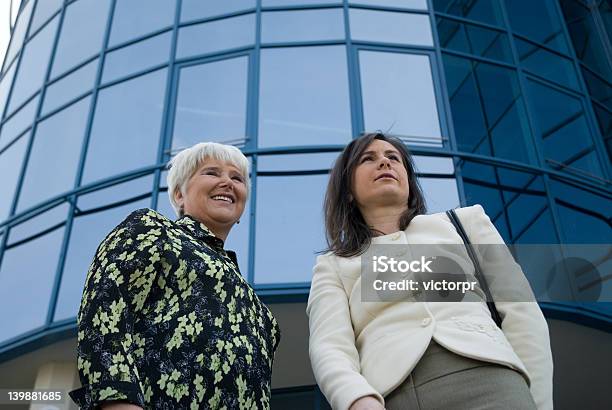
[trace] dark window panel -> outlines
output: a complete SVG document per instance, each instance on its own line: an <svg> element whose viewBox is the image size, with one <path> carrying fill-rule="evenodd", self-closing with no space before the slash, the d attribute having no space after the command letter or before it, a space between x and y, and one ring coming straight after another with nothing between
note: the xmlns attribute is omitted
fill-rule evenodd
<svg viewBox="0 0 612 410"><path fill-rule="evenodd" d="M14 58L17 54L23 43L27 28L29 23L32 10L32 6L34 2L30 1L25 6L15 23L15 26L11 38L9 46L4 59L5 64L9 64Z"/></svg>
<svg viewBox="0 0 612 410"><path fill-rule="evenodd" d="M104 89L99 93L89 142L82 183L87 184L93 181L119 174L156 163L159 142L166 85L167 70L163 69Z"/></svg>
<svg viewBox="0 0 612 410"><path fill-rule="evenodd" d="M357 40L412 45L433 46L433 40L429 16L424 14L416 14L358 9L350 9L350 17L351 39Z"/></svg>
<svg viewBox="0 0 612 410"><path fill-rule="evenodd" d="M346 56L346 49L342 46L328 46L324 47L290 48L263 49L261 55L261 66L258 147L309 145L316 144L342 144L349 141L351 134L350 111Z"/></svg>
<svg viewBox="0 0 612 410"><path fill-rule="evenodd" d="M523 68L539 76L576 90L579 89L574 63L569 59L557 55L530 43L515 38L519 60Z"/></svg>
<svg viewBox="0 0 612 410"><path fill-rule="evenodd" d="M11 118L6 121L2 128L2 133L0 137L0 149L1 149L12 141L32 125L34 119L38 108L39 96L36 96L31 100L17 112L13 114Z"/></svg>
<svg viewBox="0 0 612 410"><path fill-rule="evenodd" d="M53 43L57 28L58 16L26 44L16 77L11 97L7 114L11 112L40 89L44 82Z"/></svg>
<svg viewBox="0 0 612 410"><path fill-rule="evenodd" d="M46 88L44 101L41 115L44 115L88 91L93 88L98 68L98 58L50 85Z"/></svg>
<svg viewBox="0 0 612 410"><path fill-rule="evenodd" d="M455 21L443 18L438 18L437 23L438 33L441 47L466 53L510 63L512 63L512 55L508 39L505 33Z"/></svg>
<svg viewBox="0 0 612 410"><path fill-rule="evenodd" d="M14 195L18 180L20 175L25 153L29 139L29 133L27 133L0 154L0 175L2 175L2 182L0 185L0 221L4 220L9 216L9 212L14 199Z"/></svg>
<svg viewBox="0 0 612 410"><path fill-rule="evenodd" d="M64 234L64 227L62 226L42 236L14 247L5 249L0 270L0 320L3 324L0 328L0 340L4 341L45 324L59 257L60 250ZM16 289L27 290L27 297L21 292L15 292ZM24 224L35 223L27 220ZM9 242L12 235L9 231Z"/></svg>
<svg viewBox="0 0 612 410"><path fill-rule="evenodd" d="M189 147L200 141L235 142L245 141L246 135L248 56L234 58L182 68L180 72L173 133L172 151Z"/></svg>
<svg viewBox="0 0 612 410"><path fill-rule="evenodd" d="M556 0L541 0L536 2L528 0L505 0L505 4L509 19L512 29L515 33L523 35L535 41L548 46L562 53L568 53L568 48L564 34L560 13L557 12L557 4Z"/></svg>
<svg viewBox="0 0 612 410"><path fill-rule="evenodd" d="M255 14L246 15L184 27L179 30L177 50L177 58L182 58L194 55L206 54L218 51L246 46L253 44L255 40ZM203 42L202 39L208 39Z"/></svg>
<svg viewBox="0 0 612 410"><path fill-rule="evenodd" d="M172 36L172 32L167 32L108 53L105 58L102 82L105 83L160 64L166 63L169 58Z"/></svg>
<svg viewBox="0 0 612 410"><path fill-rule="evenodd" d="M209 0L205 1L199 0L183 0L181 8L181 21L186 21L193 20L221 15L240 11L255 8L256 4L256 0L237 0L228 2L223 0Z"/></svg>
<svg viewBox="0 0 612 410"><path fill-rule="evenodd" d="M61 193L71 190L74 186L90 104L91 99L87 97L39 123L35 134L19 199L17 209L21 211Z"/></svg>
<svg viewBox="0 0 612 410"><path fill-rule="evenodd" d="M40 26L56 12L60 9L63 3L63 0L40 0L36 2L36 8L32 20L31 26L29 31L30 35L36 31Z"/></svg>
<svg viewBox="0 0 612 410"><path fill-rule="evenodd" d="M165 0L118 0L115 6L112 25L109 42L109 47L113 45L136 38L166 27L173 26L174 20L175 10L177 6L177 2Z"/></svg>
<svg viewBox="0 0 612 410"><path fill-rule="evenodd" d="M548 167L557 170L575 169L597 176L603 176L593 142L593 138L585 117L583 105L581 101L562 92L556 90L534 81L528 81L528 89L533 112L533 118L536 125L545 160Z"/></svg>
<svg viewBox="0 0 612 410"><path fill-rule="evenodd" d="M327 175L314 175L312 176L262 177L257 178L257 205L255 279L256 284L292 282L310 282L316 257L315 252L325 248L324 229L321 206L313 206L313 204L322 204L328 177ZM289 229L292 232L299 232L299 243L287 238Z"/></svg>
<svg viewBox="0 0 612 410"><path fill-rule="evenodd" d="M454 15L461 17L494 25L503 26L503 18L500 10L498 1L484 0L467 1L447 0L433 0L434 11Z"/></svg>
<svg viewBox="0 0 612 410"><path fill-rule="evenodd" d="M85 283L85 278L96 251L101 242L111 230L130 214L133 210L150 206L149 205L151 199L147 198L142 200L96 213L76 217L73 223L60 286L55 313L53 320L58 321L69 318L73 318L77 315Z"/></svg>
<svg viewBox="0 0 612 410"><path fill-rule="evenodd" d="M363 111L366 131L382 130L389 133L404 137L413 144L441 146L442 142L438 110L435 96L430 58L426 55L392 53L373 51L359 51L359 58L363 107Z"/></svg>
<svg viewBox="0 0 612 410"><path fill-rule="evenodd" d="M92 56L99 53L103 45L103 41L106 28L109 9L109 0L80 0L67 5L59 39L53 64L52 73L53 78Z"/></svg>
<svg viewBox="0 0 612 410"><path fill-rule="evenodd" d="M342 40L345 38L343 9L339 8L334 9L312 10L272 12L266 12L262 14L262 28L261 39L262 43L290 42L309 41Z"/></svg>

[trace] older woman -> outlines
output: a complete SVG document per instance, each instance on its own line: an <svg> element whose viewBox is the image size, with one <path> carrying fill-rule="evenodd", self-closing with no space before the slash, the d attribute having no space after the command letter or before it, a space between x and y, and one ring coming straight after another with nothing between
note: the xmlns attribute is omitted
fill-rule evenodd
<svg viewBox="0 0 612 410"><path fill-rule="evenodd" d="M70 393L80 408L128 409L149 408L177 409L182 408L269 408L272 361L279 339L279 328L272 314L240 274L234 252L224 250L224 242L234 224L239 222L249 193L248 161L237 148L214 143L201 143L179 153L171 162L168 177L168 193L179 218L174 222L149 209L136 210L113 230L100 245L88 273L78 320L78 368L83 387Z"/></svg>
<svg viewBox="0 0 612 410"><path fill-rule="evenodd" d="M552 409L552 360L547 324L536 302L500 302L495 304L503 320L501 330L496 326L482 298L472 302L391 301L372 303L362 300L361 256L373 245L402 245L408 247L419 244L463 244L462 239L445 214L425 215L425 203L416 178L410 155L401 141L379 134L369 134L351 142L337 160L332 170L325 200L325 217L329 251L318 258L314 271L307 310L310 322L310 356L317 383L335 410L384 409L517 409ZM480 205L456 210L474 244L504 244L502 239ZM520 268L513 271L516 281L525 283Z"/></svg>

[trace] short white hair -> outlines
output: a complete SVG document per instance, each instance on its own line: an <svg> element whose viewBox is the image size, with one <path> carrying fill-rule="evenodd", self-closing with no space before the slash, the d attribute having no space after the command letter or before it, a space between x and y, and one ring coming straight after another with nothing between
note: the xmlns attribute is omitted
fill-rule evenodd
<svg viewBox="0 0 612 410"><path fill-rule="evenodd" d="M167 182L169 199L174 210L179 217L183 216L180 207L176 202L175 198L175 194L179 189L183 194L187 183L202 165L205 160L210 159L227 162L237 167L243 176L247 191L247 199L250 191L249 162L244 154L237 147L213 142L202 142L181 151L177 155L172 158L168 164Z"/></svg>

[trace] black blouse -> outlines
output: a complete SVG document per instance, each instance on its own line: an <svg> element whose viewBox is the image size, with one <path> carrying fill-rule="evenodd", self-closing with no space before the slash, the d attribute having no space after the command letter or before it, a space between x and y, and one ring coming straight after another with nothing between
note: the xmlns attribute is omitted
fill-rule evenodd
<svg viewBox="0 0 612 410"><path fill-rule="evenodd" d="M243 409L269 409L271 372L274 353L280 338L278 324L270 311L261 301L240 273L233 252L224 250L222 241L205 226L188 215L174 222L149 209L141 209L134 212L113 230L100 245L88 273L78 318L78 370L83 387L69 394L81 408L92 409L104 401L120 400L147 408L172 409L182 408Z"/></svg>

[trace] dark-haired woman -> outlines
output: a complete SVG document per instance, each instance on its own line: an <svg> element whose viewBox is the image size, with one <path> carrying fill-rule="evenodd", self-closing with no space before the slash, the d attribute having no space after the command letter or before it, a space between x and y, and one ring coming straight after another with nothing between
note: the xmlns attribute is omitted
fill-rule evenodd
<svg viewBox="0 0 612 410"><path fill-rule="evenodd" d="M329 248L327 253L318 257L313 276L307 311L310 323L310 357L317 382L333 408L338 410L389 409L552 409L552 358L547 324L536 302L495 302L501 317L503 331L495 324L483 300L472 302L419 302L369 303L361 300L361 256L371 245L462 244L462 239L444 213L425 215L425 202L417 181L411 156L401 141L381 134L369 134L351 142L339 157L332 170L325 200L325 222ZM503 240L480 205L457 209L458 216L474 244L503 244ZM516 280L526 280L519 268Z"/></svg>

